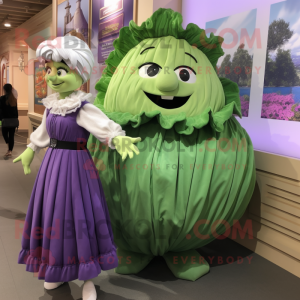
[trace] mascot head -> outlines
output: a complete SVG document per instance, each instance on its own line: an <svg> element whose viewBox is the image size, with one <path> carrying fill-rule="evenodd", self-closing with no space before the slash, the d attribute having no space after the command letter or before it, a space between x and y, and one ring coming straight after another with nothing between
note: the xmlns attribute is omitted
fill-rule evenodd
<svg viewBox="0 0 300 300"><path fill-rule="evenodd" d="M169 9L159 9L145 22L140 27L131 21L129 26L121 29L119 38L114 41L115 50L111 52L106 62L107 67L104 71L101 79L96 85L98 93L95 103L107 113L130 114L133 118L145 114L159 114L162 119L171 118L179 115L189 123L194 123L191 118L203 119L201 127L210 121L215 124L215 127L221 129L222 125L233 113L240 115L240 102L238 88L236 84L224 78L220 79L216 71L216 64L218 60L224 53L221 47L223 39L211 33L210 38L206 36L205 31L194 24L189 24L184 31L182 24L182 15ZM111 118L118 122L119 120L110 115ZM222 116L218 115L222 111Z"/></svg>

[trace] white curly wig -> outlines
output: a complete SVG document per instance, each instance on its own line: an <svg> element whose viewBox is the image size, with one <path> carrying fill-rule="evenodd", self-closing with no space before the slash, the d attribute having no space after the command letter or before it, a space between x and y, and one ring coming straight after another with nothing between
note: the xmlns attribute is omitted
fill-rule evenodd
<svg viewBox="0 0 300 300"><path fill-rule="evenodd" d="M40 60L59 62L63 61L73 70L77 71L83 80L83 83L87 82L90 78L94 64L94 58L92 53L89 47L85 42L78 38L74 36L66 36L62 37L58 37L53 40L47 40L43 42L37 47L36 54L37 58Z"/></svg>

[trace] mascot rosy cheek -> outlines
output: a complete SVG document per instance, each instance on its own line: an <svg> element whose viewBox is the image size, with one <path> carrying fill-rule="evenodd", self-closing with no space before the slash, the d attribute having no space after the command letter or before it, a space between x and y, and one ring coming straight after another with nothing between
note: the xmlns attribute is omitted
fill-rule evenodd
<svg viewBox="0 0 300 300"><path fill-rule="evenodd" d="M132 264L126 264L126 260L122 260L116 271L122 274L137 273L145 267L154 256L163 256L174 275L181 279L195 280L209 271L209 266L196 250L212 241L243 215L253 192L255 181L254 155L251 141L248 135L233 115L241 116L241 110L238 85L225 78L218 78L215 69L218 58L224 54L221 45L223 39L212 34L208 39L204 31L194 24L189 24L185 31L182 27L182 16L170 10L161 9L139 27L133 22L121 30L119 39L114 42L114 50L106 61L107 67L102 77L96 86L98 93L95 103L107 116L122 126L130 136L140 136L143 141L137 144L141 154L130 161L122 162L112 150L104 151L102 146L92 135L89 141L94 161L98 164L99 172L106 196L119 257L131 256ZM174 260L177 256L189 257L187 264Z"/></svg>

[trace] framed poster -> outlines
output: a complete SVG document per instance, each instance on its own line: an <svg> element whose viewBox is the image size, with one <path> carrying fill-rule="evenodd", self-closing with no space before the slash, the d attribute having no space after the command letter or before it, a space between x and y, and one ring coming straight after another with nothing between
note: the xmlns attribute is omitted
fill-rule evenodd
<svg viewBox="0 0 300 300"><path fill-rule="evenodd" d="M43 114L45 108L41 100L47 97L47 84L45 78L46 73L45 68L45 64L41 63L37 60L35 60L34 63L34 112L36 113Z"/></svg>
<svg viewBox="0 0 300 300"><path fill-rule="evenodd" d="M300 4L292 1L286 1L277 3L271 5L270 10L270 17L268 31L268 35L263 94L263 100L262 105L261 118L289 121L295 121L300 122L300 45L299 41L300 31L299 20L300 8ZM294 13L286 13L291 6Z"/></svg>
<svg viewBox="0 0 300 300"><path fill-rule="evenodd" d="M206 23L206 33L208 36L212 32L216 35L221 35L224 39L222 46L225 55L218 59L217 69L218 75L229 79L237 83L239 87L242 112L243 117L248 117L249 113L250 96L250 92L252 84L253 55L253 51L255 44L248 43L247 37L252 36L256 34L256 17L257 11L254 9L242 13L236 14L223 18L211 21Z"/></svg>
<svg viewBox="0 0 300 300"><path fill-rule="evenodd" d="M57 7L57 36L66 36L70 31L75 30L83 34L86 43L89 44L89 16L90 0L59 0Z"/></svg>
<svg viewBox="0 0 300 300"><path fill-rule="evenodd" d="M102 73L105 68L105 60L109 57L110 52L114 50L113 45L114 40L118 38L121 28L129 25L130 20L136 21L137 4L137 0L98 0L92 2L92 19L91 42L90 46L94 56L95 64L90 82L90 92L96 97L97 92L94 87L101 77Z"/></svg>
<svg viewBox="0 0 300 300"><path fill-rule="evenodd" d="M90 14L91 0L58 0L57 4L57 37L62 36L68 35L70 31L75 30L83 35L86 43L90 46L89 27L90 29L89 22ZM89 81L81 86L80 90L85 91L83 92L88 92L89 88Z"/></svg>
<svg viewBox="0 0 300 300"><path fill-rule="evenodd" d="M300 1L294 0L283 1L279 0L262 1L256 5L256 27L254 32L247 29L251 21L250 15L246 18L249 22L244 24L241 29L237 26L240 19L245 21L245 17L238 19L234 18L237 22L223 22L224 32L233 40L235 35L247 31L247 35L244 35L246 43L253 48L252 53L253 64L248 117L238 120L247 131L252 140L255 150L300 159L300 141L299 137L300 127L300 40ZM213 13L209 20L217 20L223 15L227 15L232 8L227 8L224 12L210 9L210 4L206 8ZM244 6L241 2L234 11L243 11ZM224 44L230 47L230 40ZM246 10L245 14L251 12ZM243 109L247 109L246 104Z"/></svg>

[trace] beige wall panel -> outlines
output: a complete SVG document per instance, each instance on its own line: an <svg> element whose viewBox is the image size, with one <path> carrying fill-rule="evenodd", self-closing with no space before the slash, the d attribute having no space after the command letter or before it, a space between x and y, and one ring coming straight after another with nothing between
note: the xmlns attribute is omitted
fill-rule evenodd
<svg viewBox="0 0 300 300"><path fill-rule="evenodd" d="M300 195L296 193L292 193L289 191L280 189L280 188L272 186L267 184L267 190L268 194L273 195L275 195L282 198L287 199L291 201L295 202L298 204L300 204ZM296 192L300 192L300 188L297 190L296 188Z"/></svg>
<svg viewBox="0 0 300 300"><path fill-rule="evenodd" d="M182 12L182 0L154 0L153 3L153 11L155 11L160 8L169 8L177 12Z"/></svg>
<svg viewBox="0 0 300 300"><path fill-rule="evenodd" d="M13 79L12 84L14 87L18 92L18 103L23 104L28 104L28 77L25 73L20 71L18 66L11 66L11 69L13 73Z"/></svg>
<svg viewBox="0 0 300 300"><path fill-rule="evenodd" d="M300 160L257 151L255 151L255 155L257 172L257 182L256 189L241 223L247 219L252 219L254 240L239 238L234 240L297 276L300 277Z"/></svg>
<svg viewBox="0 0 300 300"><path fill-rule="evenodd" d="M261 190L268 191L269 187L272 187L280 190L287 193L286 195L290 195L293 194L299 197L300 195L300 181L293 179L265 172L259 171L257 171L257 182Z"/></svg>
<svg viewBox="0 0 300 300"><path fill-rule="evenodd" d="M251 241L255 244L256 239L261 241L279 250L300 261L300 241L293 238L255 221L252 221L253 237L256 238ZM238 235L236 241L240 241L243 239ZM247 233L245 240L250 240Z"/></svg>
<svg viewBox="0 0 300 300"><path fill-rule="evenodd" d="M138 0L137 17L137 24L140 25L150 17L153 13L153 1L155 0Z"/></svg>
<svg viewBox="0 0 300 300"><path fill-rule="evenodd" d="M27 115L28 111L26 110L19 110L19 125L20 123L19 128L21 130L28 130L28 117Z"/></svg>
<svg viewBox="0 0 300 300"><path fill-rule="evenodd" d="M34 112L34 74L33 76L34 70L34 64L30 64L30 68L28 71L28 73L32 75L29 75L28 76L28 97L29 101L28 106L28 112ZM36 57L36 51L29 48L28 51L28 59L30 60L34 60Z"/></svg>
<svg viewBox="0 0 300 300"><path fill-rule="evenodd" d="M26 48L25 52L23 49L17 50L13 50L12 52L12 56L10 60L10 64L14 65L18 65L18 60L21 54L22 51L24 56L25 67L28 63L28 51L26 47L25 50Z"/></svg>
<svg viewBox="0 0 300 300"><path fill-rule="evenodd" d="M242 239L238 238L236 241L240 244L256 253L282 268L288 271L296 276L300 277L300 261L289 255L259 240L255 239L251 240L247 239Z"/></svg>
<svg viewBox="0 0 300 300"><path fill-rule="evenodd" d="M294 232L300 234L300 218L269 206L262 203L260 207L256 206L251 203L249 207L249 211L250 213L267 220L281 226Z"/></svg>
<svg viewBox="0 0 300 300"><path fill-rule="evenodd" d="M293 238L300 241L300 234L298 234L281 226L267 220L256 216L257 215L249 214L249 217L250 219L262 224L273 229Z"/></svg>
<svg viewBox="0 0 300 300"><path fill-rule="evenodd" d="M10 69L13 73L13 79L12 84L14 87L18 92L18 103L28 105L28 77L25 73L20 71L18 66L13 66L15 65L11 66L10 65Z"/></svg>
<svg viewBox="0 0 300 300"><path fill-rule="evenodd" d="M140 25L150 17L153 13L155 11L160 8L169 8L173 9L173 10L181 13L182 11L182 0L137 0L137 7L138 5L137 12L137 24Z"/></svg>
<svg viewBox="0 0 300 300"><path fill-rule="evenodd" d="M255 151L255 157L256 165L257 169L267 172L271 174L275 174L280 176L300 181L300 160L283 156L273 154L259 151Z"/></svg>
<svg viewBox="0 0 300 300"><path fill-rule="evenodd" d="M289 200L297 203L300 204L300 196L296 194L292 193L291 192L282 190L276 187L270 186L268 186L268 193L271 195L275 195L282 198L287 199Z"/></svg>
<svg viewBox="0 0 300 300"><path fill-rule="evenodd" d="M271 194L267 194L263 199L263 203L270 206L274 208L290 214L300 218L300 204L296 202L294 202L279 196Z"/></svg>

